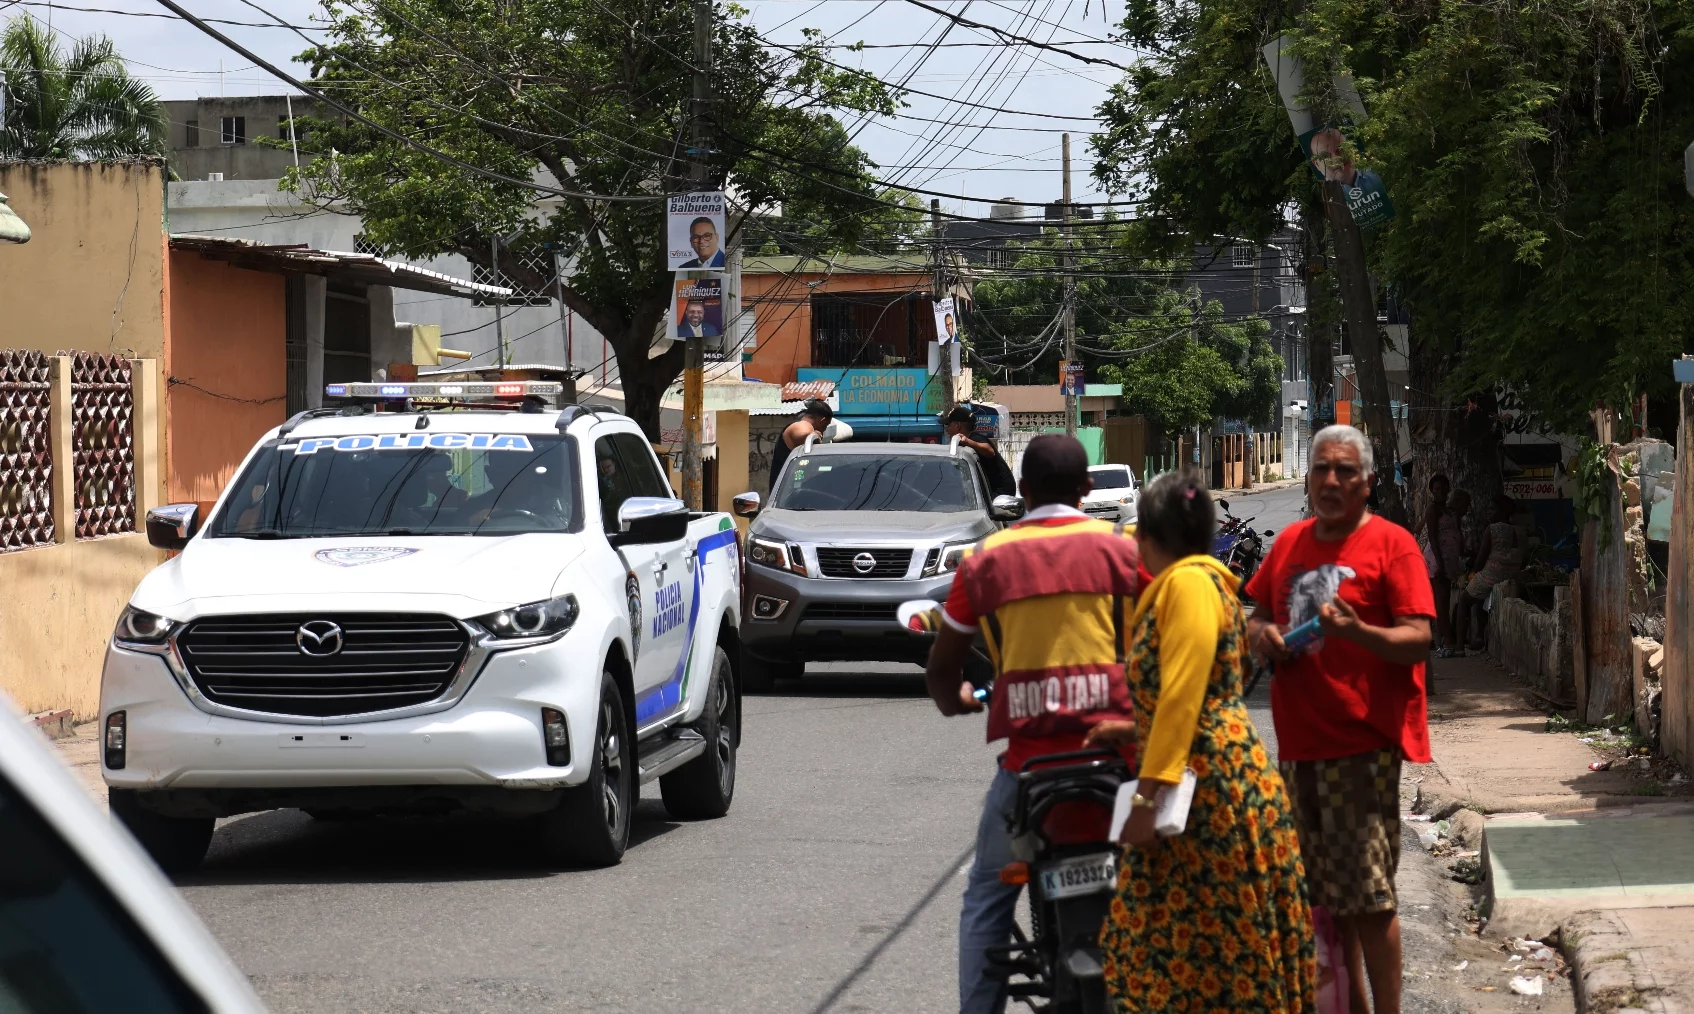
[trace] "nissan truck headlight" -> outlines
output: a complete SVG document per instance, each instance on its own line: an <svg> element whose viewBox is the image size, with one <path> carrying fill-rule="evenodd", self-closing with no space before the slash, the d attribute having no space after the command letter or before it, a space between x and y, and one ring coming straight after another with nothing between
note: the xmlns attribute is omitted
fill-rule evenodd
<svg viewBox="0 0 1694 1014"><path fill-rule="evenodd" d="M167 641L176 624L168 618L138 609L132 606L126 606L119 618L113 636L117 642L147 645L161 645Z"/></svg>
<svg viewBox="0 0 1694 1014"><path fill-rule="evenodd" d="M943 546L933 570L926 573L926 576L954 573L969 551L976 543L947 544Z"/></svg>
<svg viewBox="0 0 1694 1014"><path fill-rule="evenodd" d="M750 562L775 569L786 570L801 574L805 574L804 565L796 565L794 555L786 544L756 537L748 540L747 558Z"/></svg>
<svg viewBox="0 0 1694 1014"><path fill-rule="evenodd" d="M549 639L558 637L570 630L580 613L580 607L574 595L568 594L551 599L525 604L478 617L474 620L498 640L514 640Z"/></svg>

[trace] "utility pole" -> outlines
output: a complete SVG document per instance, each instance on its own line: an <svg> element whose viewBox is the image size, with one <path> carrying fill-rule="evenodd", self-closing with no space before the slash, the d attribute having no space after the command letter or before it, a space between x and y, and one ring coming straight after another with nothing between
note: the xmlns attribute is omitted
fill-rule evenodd
<svg viewBox="0 0 1694 1014"><path fill-rule="evenodd" d="M702 434L704 409L704 337L686 337L683 377L683 429L681 469L683 499L691 511L703 510ZM708 106L711 100L712 30L712 0L691 0L694 17L694 52L691 179L697 192L707 188L709 134L707 127Z"/></svg>
<svg viewBox="0 0 1694 1014"><path fill-rule="evenodd" d="M561 400L561 404L575 404L577 399L576 383L577 375L574 368L572 341L571 312L566 305L564 296L563 259L561 254L556 248L553 253L553 260L562 336L565 352L564 364L566 369Z"/></svg>
<svg viewBox="0 0 1694 1014"><path fill-rule="evenodd" d="M946 268L940 205L940 199L931 199L931 214L934 263L933 267L932 298L937 301L946 298L949 289ZM939 372L942 378L942 407L944 416L956 407L956 383L952 365L953 348L940 342L946 335L938 333ZM955 343L962 341L962 337L955 337Z"/></svg>
<svg viewBox="0 0 1694 1014"><path fill-rule="evenodd" d="M503 323L503 308L505 304L504 297L494 295L495 305L495 320L499 365L504 366L510 363ZM494 285L498 286L501 278L499 259L499 240L497 236L491 239L491 278Z"/></svg>
<svg viewBox="0 0 1694 1014"><path fill-rule="evenodd" d="M1399 453L1397 427L1392 410L1382 352L1381 334L1366 264L1362 235L1347 205L1342 184L1327 180L1322 186L1326 215L1335 248L1335 267L1342 297L1344 315L1359 382L1367 431L1373 446L1381 513L1399 525L1410 524L1399 487L1395 482Z"/></svg>
<svg viewBox="0 0 1694 1014"><path fill-rule="evenodd" d="M1075 324L1075 297L1074 254L1072 243L1072 207L1070 135L1066 132L1062 137L1062 184L1061 229L1065 272L1063 282L1063 322L1064 356L1067 363L1075 363L1077 359ZM1080 417L1080 398L1075 392L1065 395L1065 433L1074 437L1078 429ZM1068 379L1061 374L1060 380L1063 385Z"/></svg>

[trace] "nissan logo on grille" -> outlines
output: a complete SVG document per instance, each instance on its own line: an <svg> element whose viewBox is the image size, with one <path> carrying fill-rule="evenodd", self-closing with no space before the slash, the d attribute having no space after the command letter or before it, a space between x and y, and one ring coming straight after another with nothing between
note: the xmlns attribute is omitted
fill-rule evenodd
<svg viewBox="0 0 1694 1014"><path fill-rule="evenodd" d="M295 633L295 642L300 652L308 656L323 657L333 656L341 652L344 646L344 636L342 628L335 622L324 620L313 620L302 624Z"/></svg>
<svg viewBox="0 0 1694 1014"><path fill-rule="evenodd" d="M866 552L862 552L853 557L853 566L856 571L861 574L868 574L876 567L877 561L873 554Z"/></svg>

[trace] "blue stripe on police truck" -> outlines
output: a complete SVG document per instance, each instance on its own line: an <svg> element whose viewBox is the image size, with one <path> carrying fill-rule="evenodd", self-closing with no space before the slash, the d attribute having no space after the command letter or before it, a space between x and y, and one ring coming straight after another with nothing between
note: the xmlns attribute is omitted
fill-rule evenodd
<svg viewBox="0 0 1694 1014"><path fill-rule="evenodd" d="M693 594L687 617L686 647L673 674L663 683L644 692L636 702L637 727L641 727L678 709L685 698L694 650L696 628L701 605L704 569L707 557L711 551L735 547L737 531L732 527L700 539L696 547L697 564L694 569ZM727 557L734 567L735 555L732 550Z"/></svg>

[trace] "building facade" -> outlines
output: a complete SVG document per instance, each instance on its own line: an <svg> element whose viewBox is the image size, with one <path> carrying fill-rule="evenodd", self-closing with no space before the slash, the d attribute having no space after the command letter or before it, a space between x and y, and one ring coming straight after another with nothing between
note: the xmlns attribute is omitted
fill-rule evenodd
<svg viewBox="0 0 1694 1014"><path fill-rule="evenodd" d="M311 161L317 155L304 128L292 128L293 118L320 114L319 104L305 96L216 96L162 102L169 122L169 166L179 180L275 180L293 165Z"/></svg>

